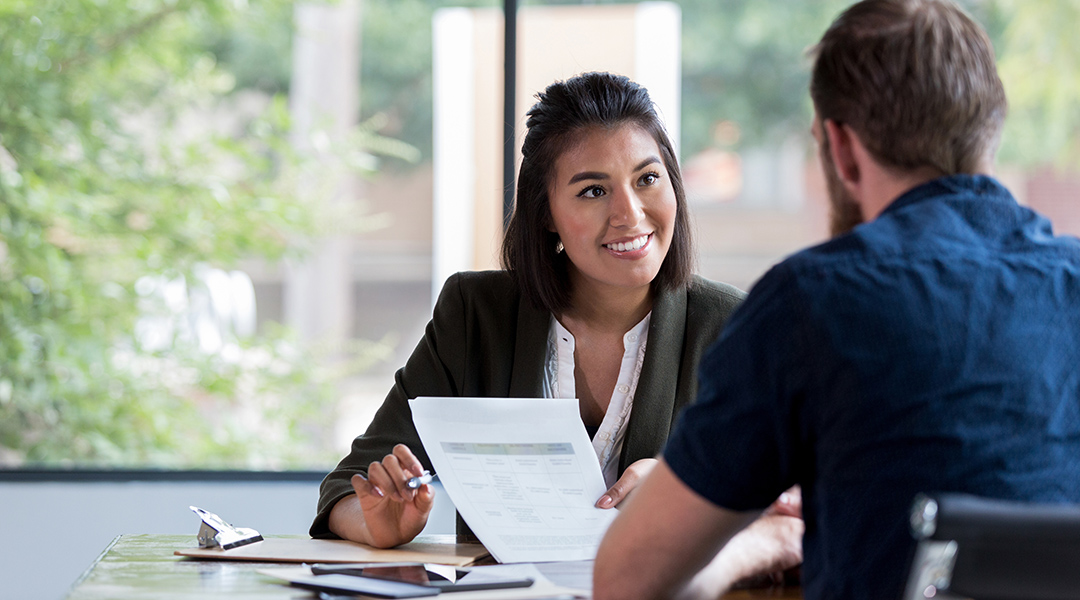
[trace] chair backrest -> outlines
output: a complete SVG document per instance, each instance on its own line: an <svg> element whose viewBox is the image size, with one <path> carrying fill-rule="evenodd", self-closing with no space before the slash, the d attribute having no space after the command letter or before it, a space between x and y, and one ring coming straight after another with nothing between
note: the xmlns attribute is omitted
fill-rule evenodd
<svg viewBox="0 0 1080 600"><path fill-rule="evenodd" d="M919 541L910 570L904 600L967 598L979 600L1060 600L1080 598L1080 505L1031 504L989 499L960 494L918 495L911 514L912 532Z"/></svg>

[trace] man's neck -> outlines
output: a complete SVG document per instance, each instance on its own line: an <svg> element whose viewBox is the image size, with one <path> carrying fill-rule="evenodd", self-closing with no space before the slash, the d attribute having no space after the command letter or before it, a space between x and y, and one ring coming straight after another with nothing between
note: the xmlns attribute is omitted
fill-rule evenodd
<svg viewBox="0 0 1080 600"><path fill-rule="evenodd" d="M938 178L945 176L941 171L931 167L924 167L903 171L877 165L873 173L874 183L861 206L865 220L870 221L876 218L890 205L903 194L921 185ZM974 174L993 176L993 165L991 161L982 161Z"/></svg>
<svg viewBox="0 0 1080 600"><path fill-rule="evenodd" d="M943 176L941 172L931 167L924 167L912 170L902 171L880 166L876 169L868 171L867 194L860 203L865 221L871 221L877 218L888 206L905 193L923 184Z"/></svg>

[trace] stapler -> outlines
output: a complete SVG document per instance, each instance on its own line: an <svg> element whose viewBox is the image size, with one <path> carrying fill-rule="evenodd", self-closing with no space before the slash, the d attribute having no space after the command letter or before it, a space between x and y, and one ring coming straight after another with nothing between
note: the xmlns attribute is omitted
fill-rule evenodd
<svg viewBox="0 0 1080 600"><path fill-rule="evenodd" d="M255 529L236 527L226 522L217 515L194 506L188 507L201 518L201 524L197 537L200 548L219 548L226 550L239 547L263 540L262 536Z"/></svg>

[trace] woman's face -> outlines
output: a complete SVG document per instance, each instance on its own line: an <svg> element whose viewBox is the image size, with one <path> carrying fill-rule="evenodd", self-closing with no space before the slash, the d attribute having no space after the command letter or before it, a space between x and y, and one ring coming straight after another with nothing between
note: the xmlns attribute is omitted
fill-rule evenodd
<svg viewBox="0 0 1080 600"><path fill-rule="evenodd" d="M555 179L549 189L552 230L558 234L570 263L571 283L576 286L593 286L596 291L612 288L634 289L649 285L657 275L670 246L675 224L676 198L670 178L663 162L658 144L648 132L636 125L628 124L611 130L601 128L587 129L555 162ZM574 289L574 294L587 290Z"/></svg>

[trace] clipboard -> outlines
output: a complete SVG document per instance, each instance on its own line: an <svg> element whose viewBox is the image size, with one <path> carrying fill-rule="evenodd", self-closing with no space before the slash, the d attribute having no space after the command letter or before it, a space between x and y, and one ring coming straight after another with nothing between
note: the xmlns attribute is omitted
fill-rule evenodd
<svg viewBox="0 0 1080 600"><path fill-rule="evenodd" d="M433 563L457 566L468 566L490 556L484 545L476 543L454 543L455 535L442 536L428 536L395 548L381 549L345 540L314 539L301 537L268 537L260 541L225 550L221 548L188 548L174 551L174 555L198 559L250 561L284 563L310 563L411 562Z"/></svg>

